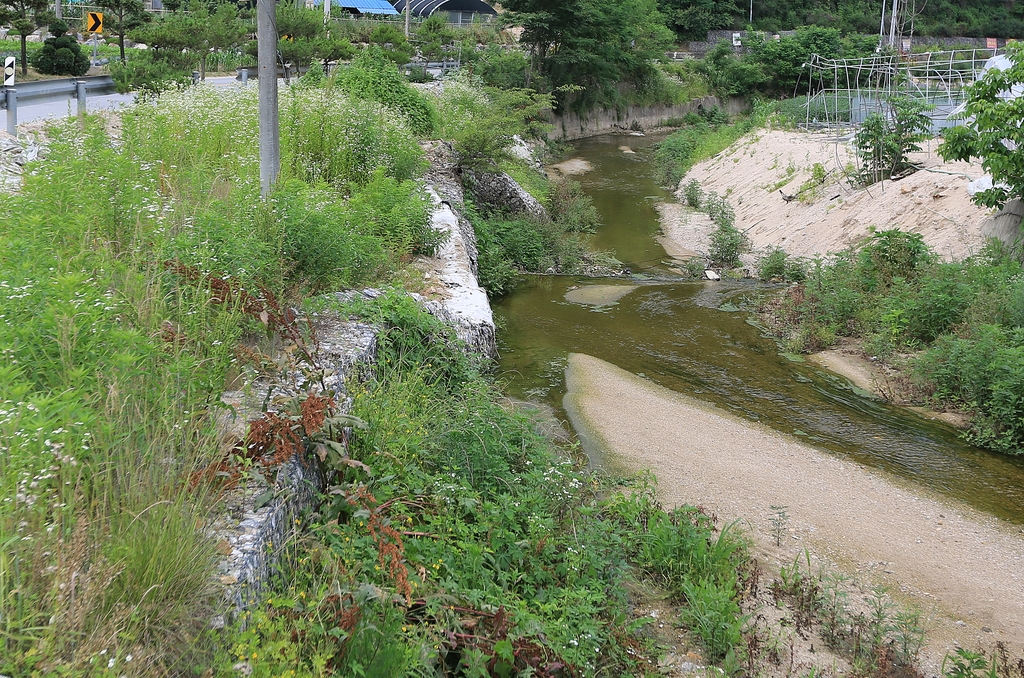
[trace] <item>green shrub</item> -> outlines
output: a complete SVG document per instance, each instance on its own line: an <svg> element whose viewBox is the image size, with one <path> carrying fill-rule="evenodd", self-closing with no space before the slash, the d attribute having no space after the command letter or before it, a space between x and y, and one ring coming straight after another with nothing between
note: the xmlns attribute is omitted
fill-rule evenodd
<svg viewBox="0 0 1024 678"><path fill-rule="evenodd" d="M393 252L401 256L416 254L433 255L446 236L432 227L430 217L433 207L427 194L419 184L411 180L399 181L386 175L383 169L378 169L365 185L353 187L351 201L353 217L361 227L380 240Z"/></svg>
<svg viewBox="0 0 1024 678"><path fill-rule="evenodd" d="M978 412L972 423L970 438L978 444L1012 455L1024 454L1024 329L1016 328L1009 330L991 325L981 325L973 328L967 336L946 335L940 338L918 361L919 374L937 386L936 396L955 403L959 403Z"/></svg>
<svg viewBox="0 0 1024 678"><path fill-rule="evenodd" d="M704 192L700 182L696 179L692 179L684 185L683 190L686 205L694 209L699 209L703 206L704 196Z"/></svg>
<svg viewBox="0 0 1024 678"><path fill-rule="evenodd" d="M893 177L904 176L918 169L908 160L908 154L921 150L920 143L930 136L931 121L924 112L930 106L906 98L894 97L886 102L887 110L885 114L873 113L867 117L855 135L854 142L862 167L858 177L863 184L868 185Z"/></svg>
<svg viewBox="0 0 1024 678"><path fill-rule="evenodd" d="M710 238L708 256L713 266L732 268L739 265L739 256L746 247L746 237L731 224L721 224L711 233Z"/></svg>
<svg viewBox="0 0 1024 678"><path fill-rule="evenodd" d="M378 47L372 47L359 54L350 67L339 70L336 79L340 89L354 96L379 103L400 113L414 134L421 137L429 137L433 135L437 124L437 112L425 96L409 86L397 68Z"/></svg>
<svg viewBox="0 0 1024 678"><path fill-rule="evenodd" d="M925 244L921 235L896 229L889 229L873 233L868 243L859 252L859 267L865 278L865 285L870 289L877 287L888 288L896 278L914 279L922 267L934 260L934 255Z"/></svg>
<svg viewBox="0 0 1024 678"><path fill-rule="evenodd" d="M520 272L577 274L583 272L584 265L591 256L579 236L569 231L565 225L557 221L541 221L525 218L509 218L499 214L487 216L472 213L471 220L476 231L479 256L478 268L480 283L491 296L500 296L512 290Z"/></svg>
<svg viewBox="0 0 1024 678"><path fill-rule="evenodd" d="M683 583L683 593L687 603L680 614L683 625L692 629L701 640L713 660L720 661L739 646L743 638L744 619L734 593L731 589L718 586L706 580L696 581L688 580Z"/></svg>
<svg viewBox="0 0 1024 678"><path fill-rule="evenodd" d="M799 282L805 280L807 276L807 263L799 258L791 257L780 247L773 247L758 260L757 271L758 278L765 280L777 279L789 282Z"/></svg>
<svg viewBox="0 0 1024 678"><path fill-rule="evenodd" d="M291 264L291 275L311 291L334 289L377 277L388 268L389 260L380 239L366 229L362 221L338 193L330 189L314 189L300 181L284 181L273 194L276 215L283 233L282 253Z"/></svg>
<svg viewBox="0 0 1024 678"><path fill-rule="evenodd" d="M309 539L296 554L296 568L243 629L229 630L221 660L225 673L235 662L258 658L257 669L273 676L293 669L312 673L317 666L376 666L386 675L432 675L446 665L470 676L526 674L557 662L576 675L633 675L638 667L625 582L644 576L667 586L673 598L683 600L685 581L713 581L718 593L736 589L737 570L748 559L742 542L729 527L716 534L711 518L690 507L666 514L656 502L653 489L640 479L622 489L561 456L535 432L535 424L475 372L450 329L426 313L404 292L391 291L374 300L359 299L348 309L384 328L378 369L369 383L351 385L354 413L369 424L351 439L349 464L342 465ZM472 641L495 628L515 639L515 646ZM365 629L376 629L375 653L352 641ZM726 618L727 604L720 603L718 623L743 624Z"/></svg>
<svg viewBox="0 0 1024 678"><path fill-rule="evenodd" d="M733 227L735 220L735 213L733 209L726 198L712 191L704 196L702 209L718 226L726 228Z"/></svg>
<svg viewBox="0 0 1024 678"><path fill-rule="evenodd" d="M579 182L567 178L562 180L553 182L553 189L550 196L549 212L552 218L560 224L569 233L594 233L602 222L601 217L595 206L591 197L584 192Z"/></svg>
<svg viewBox="0 0 1024 678"><path fill-rule="evenodd" d="M31 64L42 73L53 75L60 75L81 76L86 74L91 66L90 59L82 51L81 47L73 36L67 35L68 27L67 23L57 20L49 25L49 30L54 36L45 40L42 48L31 57Z"/></svg>
<svg viewBox="0 0 1024 678"><path fill-rule="evenodd" d="M550 127L543 113L552 106L552 98L548 95L542 95L530 90L503 90L485 87L479 79L466 72L445 79L443 90L434 94L439 114L439 137L453 142L463 165L493 171L495 166L508 158L508 149L516 134L525 139L538 138Z"/></svg>
<svg viewBox="0 0 1024 678"><path fill-rule="evenodd" d="M1021 322L1024 305L1024 285L1020 263L1002 246L991 242L983 252L962 262L938 262L919 235L892 229L875 233L859 252L848 251L826 260L816 260L806 273L804 284L789 287L762 307L766 322L791 350L818 350L831 344L839 336L858 336L864 338L864 351L884 359L909 349L922 351L919 358L910 361L915 372L915 392L928 394L943 406L963 408L973 414L969 437L977 444L1012 455L1024 451L1024 406L1024 345ZM763 275L779 276L788 259L777 249L762 259L759 269Z"/></svg>
<svg viewBox="0 0 1024 678"><path fill-rule="evenodd" d="M527 73L530 65L528 57L522 51L504 49L496 45L490 45L474 64L474 70L485 85L505 89L521 89L527 87Z"/></svg>
<svg viewBox="0 0 1024 678"><path fill-rule="evenodd" d="M113 61L110 66L112 77L119 93L138 92L140 97L152 96L171 89L187 87L191 84L191 75L187 69L179 68L166 59L156 59L146 52L138 52L136 49L127 62Z"/></svg>

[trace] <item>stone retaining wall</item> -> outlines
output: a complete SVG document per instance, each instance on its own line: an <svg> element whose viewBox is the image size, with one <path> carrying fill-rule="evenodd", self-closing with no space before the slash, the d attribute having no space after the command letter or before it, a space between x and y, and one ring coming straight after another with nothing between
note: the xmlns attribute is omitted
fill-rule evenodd
<svg viewBox="0 0 1024 678"><path fill-rule="evenodd" d="M688 113L715 107L725 109L731 116L749 110L749 104L741 98L734 97L724 101L714 96L709 95L693 101L673 106L662 105L646 107L632 106L619 110L605 110L593 111L583 115L567 112L562 115L551 117L554 128L548 135L550 139L573 140L626 130L640 131L664 125L670 120L682 118Z"/></svg>
<svg viewBox="0 0 1024 678"><path fill-rule="evenodd" d="M303 516L318 507L319 498L330 480L319 462L294 457L279 468L271 500L256 509L257 499L267 491L267 486L254 480L244 481L222 498L223 509L207 530L224 556L218 567L218 582L224 588L225 609L211 621L217 627L239 618L244 625L246 611L259 602L262 593L281 564L283 548L303 529ZM414 295L426 310L454 328L470 349L495 358L497 354L494 323L487 297L476 277L476 248L472 228L447 201L443 201L431 185L427 188L435 204L431 224L448 235L435 260L435 274L447 289L442 298L430 300ZM323 386L334 393L340 412L347 413L352 407L344 388L350 378L369 376L377 360L377 329L371 326L343 319L330 310L314 319L320 364L330 372ZM221 396L232 412L220 420L225 447L232 449L247 435L248 422L261 416L269 395L288 393L286 385L261 378L244 391L230 391ZM339 301L359 293L339 293ZM377 292L368 289L362 293L372 298ZM282 378L297 378L294 373Z"/></svg>

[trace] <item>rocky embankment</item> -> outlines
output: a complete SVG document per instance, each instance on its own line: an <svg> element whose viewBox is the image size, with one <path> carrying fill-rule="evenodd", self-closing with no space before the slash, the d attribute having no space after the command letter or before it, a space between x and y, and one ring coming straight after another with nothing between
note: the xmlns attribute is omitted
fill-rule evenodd
<svg viewBox="0 0 1024 678"><path fill-rule="evenodd" d="M329 479L319 465L293 458L281 467L271 488L261 479L245 479L225 496L222 510L208 530L224 557L219 567L219 582L225 589L227 611L214 621L219 626L257 602L272 572L278 567L284 545L303 527L302 516L315 506ZM451 326L471 350L492 358L497 356L494 322L487 296L477 279L477 247L472 225L460 213L464 200L464 176L449 145L440 142L427 149L432 164L424 183L435 205L431 218L433 227L447 236L434 256L420 258L414 266L422 273L425 287L422 294L413 295L427 311ZM344 387L350 378L369 375L376 360L376 329L328 311L311 320L316 328L318 362L328 369L330 375L321 387L334 392L342 414L350 410ZM232 414L221 420L224 445L230 449L244 441L250 421L261 417L268 393L288 393L290 386L283 381L295 375L284 375L279 382L264 377L241 390L226 392L222 398ZM506 174L475 174L468 183L478 201L497 201L525 212L545 209ZM359 293L372 298L376 290L339 294L343 299Z"/></svg>
<svg viewBox="0 0 1024 678"><path fill-rule="evenodd" d="M46 150L45 140L41 134L29 131L17 138L0 131L0 191L9 193L17 191L21 184L21 179L26 163L33 161L45 154Z"/></svg>

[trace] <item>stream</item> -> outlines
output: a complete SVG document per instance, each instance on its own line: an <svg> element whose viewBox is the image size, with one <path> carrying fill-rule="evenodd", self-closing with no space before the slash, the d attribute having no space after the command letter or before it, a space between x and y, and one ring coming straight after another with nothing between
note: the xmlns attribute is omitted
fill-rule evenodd
<svg viewBox="0 0 1024 678"><path fill-rule="evenodd" d="M591 239L594 249L609 250L635 274L624 278L527 277L514 292L493 305L499 327L500 377L513 397L549 404L563 420L564 369L568 353L586 353L643 376L671 390L705 400L740 417L759 422L823 450L884 471L904 481L965 502L982 511L1017 524L1024 524L1024 460L1005 457L967 444L952 427L885 404L824 369L780 354L777 345L748 323L748 309L761 290L751 281L688 283L662 263L668 257L655 239L659 231L656 203L672 199L670 193L658 186L651 161L653 138L607 135L577 142L568 157L588 160L594 169L575 178L593 198L605 224ZM619 146L628 146L636 153L625 153Z"/></svg>

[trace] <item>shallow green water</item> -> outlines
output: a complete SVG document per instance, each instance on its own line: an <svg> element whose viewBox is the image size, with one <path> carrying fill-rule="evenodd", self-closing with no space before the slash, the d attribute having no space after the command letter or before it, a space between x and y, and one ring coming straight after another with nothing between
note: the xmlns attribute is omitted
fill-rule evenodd
<svg viewBox="0 0 1024 678"><path fill-rule="evenodd" d="M674 281L659 263L665 254L652 237L658 229L654 203L666 195L652 178L647 138L607 137L580 142L571 157L583 157L596 165L593 171L578 178L604 215L605 225L594 239L596 247L614 250L620 260L653 279L644 280L532 277L494 307L500 329L501 372L513 395L544 401L561 411L566 356L571 352L587 353L649 378L667 388L707 400L739 416L759 421L823 449L890 472L1018 524L1024 524L1024 462L990 453L964 443L953 429L857 394L844 379L807 363L793 362L779 355L775 344L747 323L747 313L717 310L728 300L742 308L744 299L757 293L751 283L690 283ZM571 288L598 285L640 285L614 303L602 306L567 301L565 295ZM627 156L617 147L630 144L637 154Z"/></svg>

